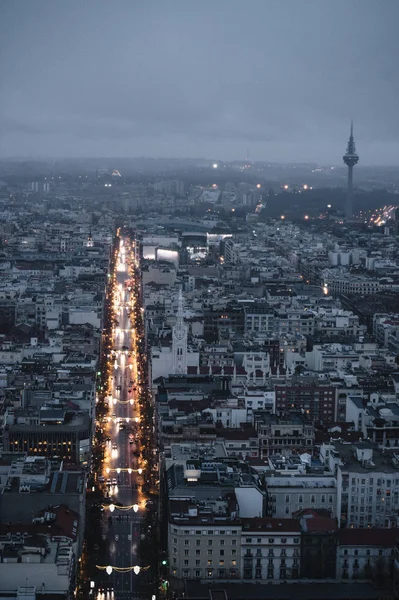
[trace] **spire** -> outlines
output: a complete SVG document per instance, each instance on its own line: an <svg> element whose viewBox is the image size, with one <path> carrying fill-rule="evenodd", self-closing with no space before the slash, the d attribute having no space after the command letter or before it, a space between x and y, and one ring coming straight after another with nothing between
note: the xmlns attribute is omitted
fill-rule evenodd
<svg viewBox="0 0 399 600"><path fill-rule="evenodd" d="M178 321L183 322L184 316L183 300L182 287L179 288L178 302L177 319Z"/></svg>
<svg viewBox="0 0 399 600"><path fill-rule="evenodd" d="M351 124L350 135L347 147L347 151L346 154L349 155L354 155L356 154L356 150L353 132L353 120L351 120Z"/></svg>

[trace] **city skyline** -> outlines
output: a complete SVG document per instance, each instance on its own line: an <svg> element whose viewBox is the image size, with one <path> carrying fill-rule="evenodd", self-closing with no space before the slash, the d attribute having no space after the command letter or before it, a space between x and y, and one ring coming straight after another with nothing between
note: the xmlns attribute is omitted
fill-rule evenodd
<svg viewBox="0 0 399 600"><path fill-rule="evenodd" d="M298 3L252 2L249 8L241 0L186 4L178 0L166 6L159 2L144 6L122 0L111 6L105 2L59 5L44 0L34 6L24 1L22 11L12 2L3 2L0 9L2 66L1 157L128 157L149 156L175 158L203 156L219 160L244 160L248 152L250 160L266 162L339 164L350 118L356 121L357 140L362 149L362 165L396 164L399 154L399 123L395 103L399 82L393 59L399 50L394 24L399 7L393 0L384 3L384 10L371 1L308 2L298 7Z"/></svg>

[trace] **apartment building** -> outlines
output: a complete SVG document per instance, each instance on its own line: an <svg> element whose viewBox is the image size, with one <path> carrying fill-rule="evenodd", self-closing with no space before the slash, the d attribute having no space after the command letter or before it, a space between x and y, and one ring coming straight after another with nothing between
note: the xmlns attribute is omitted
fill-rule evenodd
<svg viewBox="0 0 399 600"><path fill-rule="evenodd" d="M359 528L394 528L398 525L399 505L399 458L393 451L390 453L379 450L377 445L367 441L351 444L340 442L322 444L320 451L320 457L331 470L336 473L337 487L337 517L341 526Z"/></svg>
<svg viewBox="0 0 399 600"><path fill-rule="evenodd" d="M192 497L171 498L169 504L168 543L168 551L170 559L170 572L172 577L187 579L199 579L212 580L216 579L231 580L239 579L241 574L241 556L240 552L241 532L241 524L237 516L237 507L235 498L233 494L221 498L214 507L213 513L208 509L201 509Z"/></svg>
<svg viewBox="0 0 399 600"><path fill-rule="evenodd" d="M300 548L301 532L300 521L293 519L274 519L270 518L258 519L242 519L241 547L242 580L267 580L271 582L281 582L290 579L298 579L300 572Z"/></svg>
<svg viewBox="0 0 399 600"><path fill-rule="evenodd" d="M326 474L322 471L318 474L299 473L294 475L287 472L278 473L272 472L266 475L265 479L267 491L268 514L275 518L291 518L304 509L324 509L330 516L335 518L337 506L337 487L335 478L332 472Z"/></svg>
<svg viewBox="0 0 399 600"><path fill-rule="evenodd" d="M263 411L256 411L253 416L253 422L259 436L259 445L261 458L267 458L276 454L286 456L291 455L293 451L300 452L306 452L313 448L315 435L314 426L307 416L300 413L297 414L293 413L283 417L267 413Z"/></svg>

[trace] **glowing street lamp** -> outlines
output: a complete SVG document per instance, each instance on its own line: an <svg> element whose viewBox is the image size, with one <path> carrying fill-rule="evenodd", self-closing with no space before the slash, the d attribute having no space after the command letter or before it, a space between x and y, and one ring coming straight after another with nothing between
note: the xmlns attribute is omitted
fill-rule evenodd
<svg viewBox="0 0 399 600"><path fill-rule="evenodd" d="M111 575L113 570L112 566L108 565L106 568L106 573L109 575Z"/></svg>
<svg viewBox="0 0 399 600"><path fill-rule="evenodd" d="M136 566L138 565L134 566L133 570L136 575L138 575L139 574L141 569L140 566Z"/></svg>
<svg viewBox="0 0 399 600"><path fill-rule="evenodd" d="M137 513L139 509L139 506L136 504L134 504L133 507L134 512L135 512Z"/></svg>
<svg viewBox="0 0 399 600"><path fill-rule="evenodd" d="M139 475L141 475L143 471L142 468L139 468L137 472L138 472Z"/></svg>
<svg viewBox="0 0 399 600"><path fill-rule="evenodd" d="M115 511L115 506L114 504L110 504L109 507L109 509L111 513Z"/></svg>

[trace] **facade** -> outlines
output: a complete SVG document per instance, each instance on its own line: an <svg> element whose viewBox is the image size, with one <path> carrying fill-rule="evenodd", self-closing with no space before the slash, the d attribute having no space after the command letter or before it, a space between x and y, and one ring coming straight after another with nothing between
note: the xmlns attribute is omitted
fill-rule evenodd
<svg viewBox="0 0 399 600"><path fill-rule="evenodd" d="M399 529L384 529L375 528L371 529L341 529L338 533L337 564L336 579L341 581L371 579L378 586L392 579L395 555L395 548L399 535Z"/></svg>
<svg viewBox="0 0 399 600"><path fill-rule="evenodd" d="M332 473L328 475L323 474L319 475L272 473L265 477L267 491L268 505L268 511L269 515L275 518L290 518L305 509L323 510L331 517L335 518L336 514L337 498L337 491L336 480Z"/></svg>
<svg viewBox="0 0 399 600"><path fill-rule="evenodd" d="M299 521L292 519L246 519L242 519L241 550L242 580L267 580L271 582L279 582L299 578L300 570L300 550L301 530Z"/></svg>
<svg viewBox="0 0 399 600"><path fill-rule="evenodd" d="M299 377L294 376L283 384L279 384L275 386L276 396L276 410L277 414L283 414L292 411L302 411L313 421L334 422L336 419L336 405L335 388L327 381L320 381L316 378L312 377Z"/></svg>
<svg viewBox="0 0 399 600"><path fill-rule="evenodd" d="M312 423L305 415L299 414L292 414L285 417L281 417L260 411L254 413L253 418L254 425L258 432L259 437L260 457L265 458L275 455L289 456L294 452L305 452L312 449L314 442L314 427Z"/></svg>
<svg viewBox="0 0 399 600"><path fill-rule="evenodd" d="M362 442L351 444L337 442L330 444L323 444L320 451L321 458L336 473L337 487L337 517L341 526L359 528L397 528L399 509L399 463L395 454L386 454L380 451L376 445L368 442Z"/></svg>
<svg viewBox="0 0 399 600"><path fill-rule="evenodd" d="M5 452L18 453L25 452L39 456L57 457L77 464L87 462L89 458L91 439L91 419L88 413L78 414L68 414L66 410L55 408L49 408L45 411L43 406L41 409L22 409L15 413L11 413L4 428L3 439L4 448Z"/></svg>
<svg viewBox="0 0 399 600"><path fill-rule="evenodd" d="M172 577L184 579L225 580L235 580L240 578L241 570L240 542L241 538L241 524L236 515L236 506L231 507L231 501L227 499L221 499L218 503L216 514L203 513L198 505L189 498L170 499L170 514L168 528L168 552L170 559L170 573Z"/></svg>
<svg viewBox="0 0 399 600"><path fill-rule="evenodd" d="M320 511L309 509L297 513L297 517L301 519L301 527L302 531L301 540L301 578L313 580L325 579L334 580L336 575L338 530L337 520L326 517L325 511Z"/></svg>

